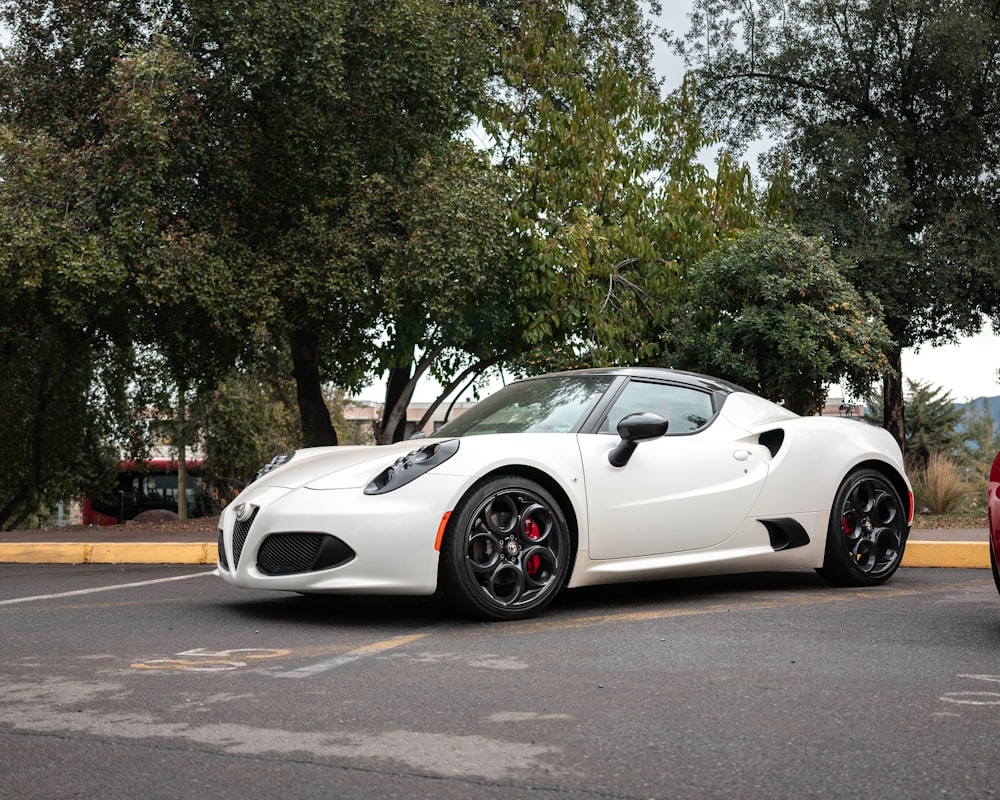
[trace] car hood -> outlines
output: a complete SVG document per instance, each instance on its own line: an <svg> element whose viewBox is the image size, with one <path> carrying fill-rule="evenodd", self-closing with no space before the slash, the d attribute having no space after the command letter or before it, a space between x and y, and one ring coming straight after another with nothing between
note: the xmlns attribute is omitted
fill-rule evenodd
<svg viewBox="0 0 1000 800"><path fill-rule="evenodd" d="M401 442L389 445L369 446L343 446L308 448L296 451L293 457L282 466L263 475L251 484L254 488L276 487L288 489L306 488L325 489L364 487L380 471L400 457L425 445L428 440Z"/></svg>

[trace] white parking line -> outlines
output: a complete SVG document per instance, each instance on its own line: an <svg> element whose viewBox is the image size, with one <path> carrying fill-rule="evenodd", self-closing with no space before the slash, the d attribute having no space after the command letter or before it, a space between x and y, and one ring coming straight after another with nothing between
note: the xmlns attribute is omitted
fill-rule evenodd
<svg viewBox="0 0 1000 800"><path fill-rule="evenodd" d="M98 587L51 594L14 598L0 601L0 606L40 600L56 599L73 596L92 594L109 591L147 586L162 583L212 575L213 571L209 570L203 572L139 582Z"/></svg>

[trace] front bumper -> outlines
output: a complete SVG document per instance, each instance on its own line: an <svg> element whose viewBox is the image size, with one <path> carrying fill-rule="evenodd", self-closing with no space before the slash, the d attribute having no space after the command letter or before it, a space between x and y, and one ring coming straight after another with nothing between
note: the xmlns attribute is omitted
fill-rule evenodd
<svg viewBox="0 0 1000 800"><path fill-rule="evenodd" d="M466 479L444 475L426 475L415 483L385 495L364 495L361 488L322 490L250 486L222 515L220 523L218 574L228 583L241 587L312 593L432 594L436 589L439 552L435 548L436 536L443 517L461 491ZM266 555L274 541L289 541L289 534L302 534L308 539L337 541L350 550L339 549L339 554L318 562L323 564L354 553L344 564L284 574L267 574L275 569ZM237 520L236 508L241 504L249 506L243 521Z"/></svg>

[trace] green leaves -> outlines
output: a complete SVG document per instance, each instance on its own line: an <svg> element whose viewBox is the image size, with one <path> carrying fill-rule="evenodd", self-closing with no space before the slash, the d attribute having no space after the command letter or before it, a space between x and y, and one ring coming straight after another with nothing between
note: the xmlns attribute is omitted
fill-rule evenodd
<svg viewBox="0 0 1000 800"><path fill-rule="evenodd" d="M612 41L591 42L569 20L564 3L541 3L526 7L518 19L519 27L503 52L502 73L507 83L485 116L485 128L494 141L498 162L508 170L516 190L511 221L520 238L525 272L521 302L526 341L533 346L544 341L573 342L568 361L576 364L583 349L597 362L654 363L662 359L659 331L672 308L679 282L687 267L736 225L753 224L753 196L747 174L724 161L715 180L694 158L710 140L700 125L691 85L665 101L644 72L628 69Z"/></svg>
<svg viewBox="0 0 1000 800"><path fill-rule="evenodd" d="M786 199L799 226L829 242L836 255L858 264L850 279L861 290L878 296L896 344L892 360L898 364L900 349L978 331L984 316L1000 314L1000 241L993 233L1000 225L1000 179L995 168L1000 142L1000 82L996 54L1000 41L1000 21L994 4L980 1L929 3L919 0L869 0L853 3L698 0L684 48L701 88L706 116L736 148L766 132L775 143L766 160L771 168L786 163L790 179ZM903 443L901 375L888 375L888 426Z"/></svg>
<svg viewBox="0 0 1000 800"><path fill-rule="evenodd" d="M847 280L848 266L834 259L820 240L804 237L786 228L768 227L739 236L732 244L710 254L691 269L685 301L687 309L697 309L693 318L677 317L667 338L677 366L729 379L800 413L814 413L823 407L829 385L841 379L858 396L866 396L869 388L888 368L885 352L893 346L876 301L857 292Z"/></svg>

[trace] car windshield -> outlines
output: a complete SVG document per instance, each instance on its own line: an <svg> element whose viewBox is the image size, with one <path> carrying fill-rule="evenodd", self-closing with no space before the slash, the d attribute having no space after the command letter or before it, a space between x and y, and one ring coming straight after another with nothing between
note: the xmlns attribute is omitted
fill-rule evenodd
<svg viewBox="0 0 1000 800"><path fill-rule="evenodd" d="M613 377L598 375L552 376L516 382L494 393L436 431L434 437L448 437L500 433L556 432L572 432L577 430L590 410L611 384Z"/></svg>

